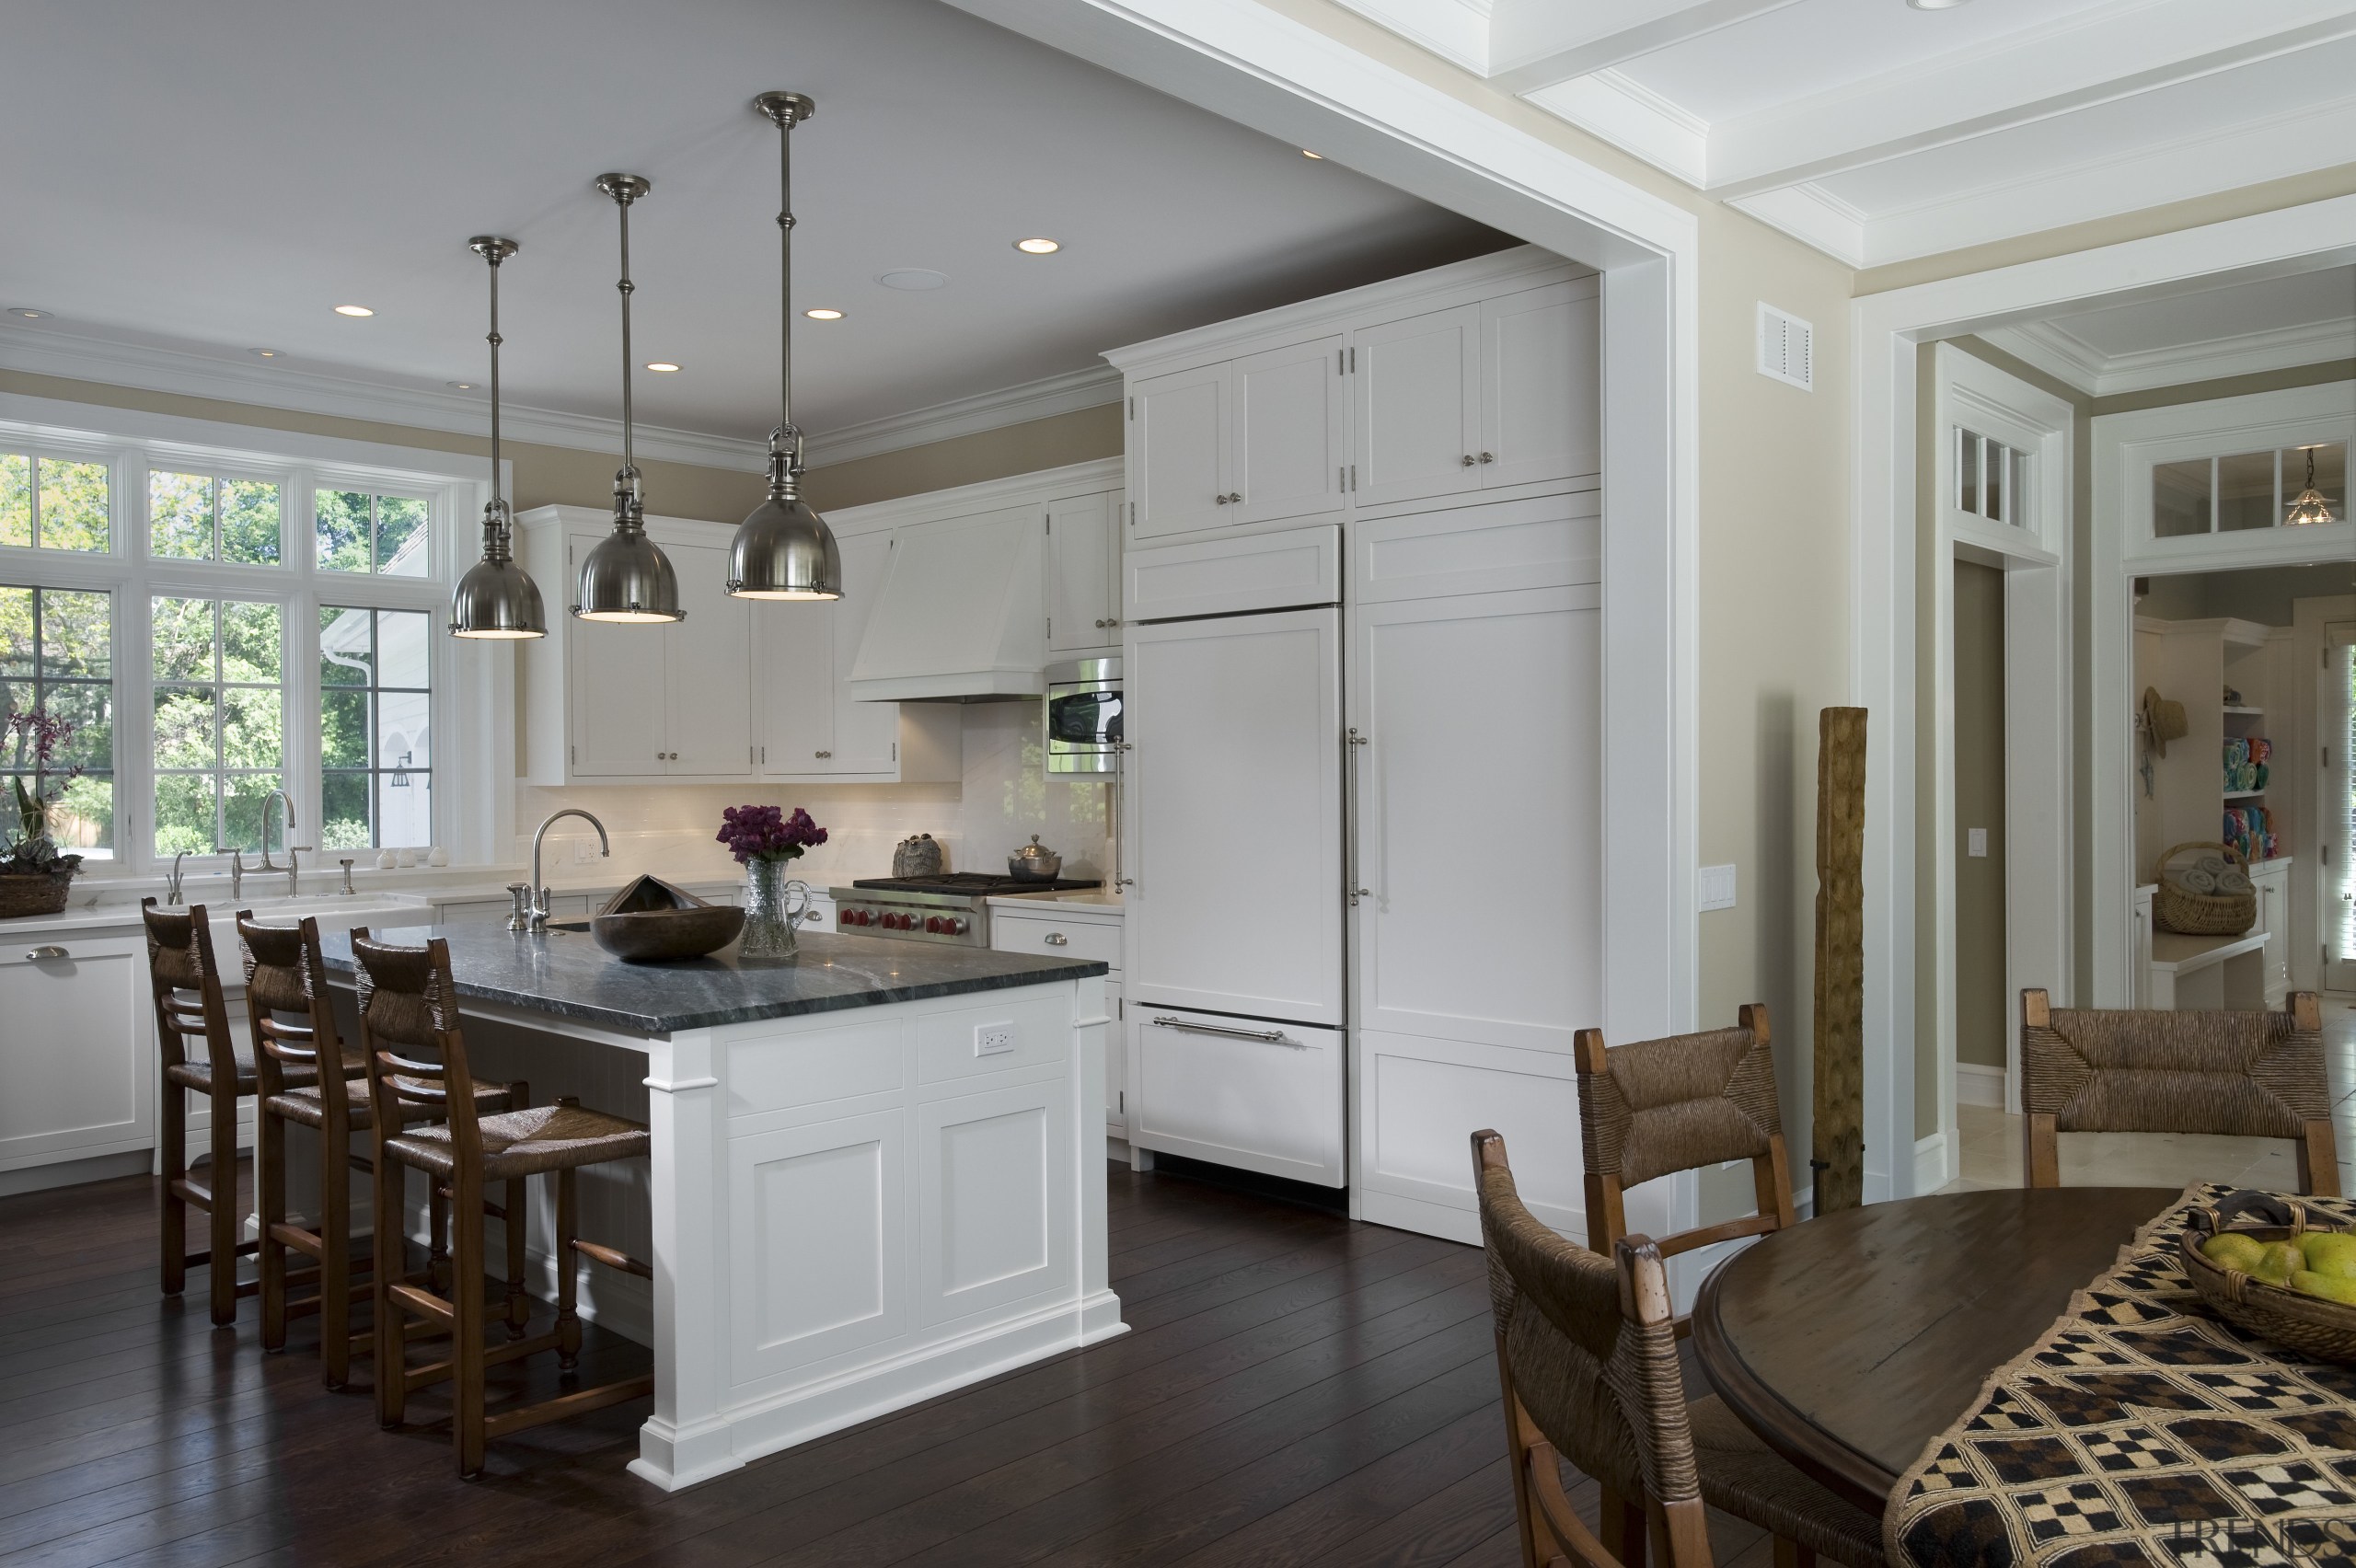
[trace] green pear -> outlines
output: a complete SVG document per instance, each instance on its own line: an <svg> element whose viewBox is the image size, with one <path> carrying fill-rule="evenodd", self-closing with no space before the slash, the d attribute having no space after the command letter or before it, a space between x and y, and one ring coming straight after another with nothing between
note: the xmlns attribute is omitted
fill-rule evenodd
<svg viewBox="0 0 2356 1568"><path fill-rule="evenodd" d="M2257 1266L2247 1271L2253 1277L2277 1285L2286 1285L2292 1274L2304 1270L2304 1261L2299 1246L2284 1240L2266 1245Z"/></svg>
<svg viewBox="0 0 2356 1568"><path fill-rule="evenodd" d="M2292 1288L2303 1294L2344 1304L2356 1305L2356 1278L2332 1276L2307 1270L2299 1270L2291 1274L2289 1282Z"/></svg>
<svg viewBox="0 0 2356 1568"><path fill-rule="evenodd" d="M2265 1245L2245 1232L2223 1231L2201 1242L2200 1249L2204 1255L2221 1267L2236 1270L2245 1274L2255 1274L2265 1252Z"/></svg>
<svg viewBox="0 0 2356 1568"><path fill-rule="evenodd" d="M2317 1274L2339 1278L2356 1278L2356 1234L2338 1231L2309 1231L2302 1234L2298 1239L2307 1269Z"/></svg>

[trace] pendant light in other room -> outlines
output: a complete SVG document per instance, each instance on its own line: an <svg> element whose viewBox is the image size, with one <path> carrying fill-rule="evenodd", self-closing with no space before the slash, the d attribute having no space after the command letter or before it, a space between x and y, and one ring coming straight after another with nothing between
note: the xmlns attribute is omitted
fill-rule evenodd
<svg viewBox="0 0 2356 1568"><path fill-rule="evenodd" d="M2337 521L2327 499L2316 484L2315 467L2316 447L2310 445L2306 450L2306 467L2304 488L2293 500L2286 513L2283 525L2292 526L2324 525Z"/></svg>
<svg viewBox="0 0 2356 1568"><path fill-rule="evenodd" d="M731 547L726 590L735 597L765 600L812 601L841 597L841 566L837 540L824 520L798 495L803 468L803 433L793 422L791 411L791 237L796 221L791 210L790 136L795 124L814 115L814 101L801 94L780 91L762 94L753 101L755 110L778 126L780 133L780 208L778 215L781 257L781 417L769 443L768 497L736 529Z"/></svg>
<svg viewBox="0 0 2356 1568"><path fill-rule="evenodd" d="M666 557L644 532L641 471L635 466L631 386L630 300L634 290L629 266L629 214L631 204L651 190L651 182L640 176L611 173L599 177L595 186L615 201L620 213L621 307L623 465L615 478L613 532L590 551L581 569L572 614L583 620L633 624L676 622L683 619L676 574Z"/></svg>
<svg viewBox="0 0 2356 1568"><path fill-rule="evenodd" d="M483 511L481 558L464 574L453 592L449 633L461 639L521 640L547 635L541 594L532 578L513 560L513 524L509 505L502 492L499 370L498 281L500 265L520 248L512 239L479 235L468 241L469 248L486 259L490 266L491 457L492 496ZM407 783L406 776L396 774L395 784Z"/></svg>

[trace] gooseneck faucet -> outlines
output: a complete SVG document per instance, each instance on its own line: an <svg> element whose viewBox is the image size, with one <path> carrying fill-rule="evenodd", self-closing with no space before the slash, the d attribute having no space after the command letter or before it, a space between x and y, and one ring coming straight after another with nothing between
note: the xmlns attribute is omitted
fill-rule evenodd
<svg viewBox="0 0 2356 1568"><path fill-rule="evenodd" d="M535 835L533 846L531 890L534 902L527 912L528 928L536 932L545 930L549 923L550 891L542 880L541 859L544 839L554 824L568 816L582 818L596 830L599 838L601 857L610 858L610 843L602 823L592 813L578 808L564 808L549 814L539 825Z"/></svg>
<svg viewBox="0 0 2356 1568"><path fill-rule="evenodd" d="M283 870L287 877L287 895L291 898L298 895L298 858L300 853L308 852L309 847L295 847L287 842L294 828L297 825L291 796L283 789L273 789L265 796L262 805L260 841L262 861L256 870L273 871ZM275 866L270 857L270 818L272 801L283 807L280 840L289 857L288 865L283 869Z"/></svg>

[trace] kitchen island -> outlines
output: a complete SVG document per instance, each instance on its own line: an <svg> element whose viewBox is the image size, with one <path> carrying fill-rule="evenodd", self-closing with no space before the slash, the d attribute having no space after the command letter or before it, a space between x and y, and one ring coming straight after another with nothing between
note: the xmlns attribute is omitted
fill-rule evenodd
<svg viewBox="0 0 2356 1568"><path fill-rule="evenodd" d="M582 1314L654 1349L656 1395L631 1471L668 1491L697 1483L769 1453L1045 1356L1124 1332L1118 1298L1108 1290L1103 1133L1104 963L806 932L793 959L739 962L733 950L678 964L622 964L572 929L525 934L472 927L376 930L379 941L448 940L472 1064L478 1077L527 1079L535 1104L563 1094L651 1126L651 1159L583 1171L581 1234L651 1262L653 1282L585 1269ZM549 1195L536 1191L530 1228L534 1294L552 1294ZM322 944L338 987L352 983L349 939L334 935Z"/></svg>

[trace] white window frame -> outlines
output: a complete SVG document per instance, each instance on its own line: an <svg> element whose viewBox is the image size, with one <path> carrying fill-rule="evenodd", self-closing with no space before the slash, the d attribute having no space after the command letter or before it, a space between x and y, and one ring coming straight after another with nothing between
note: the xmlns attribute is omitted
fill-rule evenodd
<svg viewBox="0 0 2356 1568"><path fill-rule="evenodd" d="M434 835L456 864L498 864L513 836L513 653L507 645L452 640L444 629L450 581L475 555L476 522L490 488L479 459L445 453L0 394L0 448L110 464L111 545L106 554L0 546L0 583L114 594L112 646L116 845L112 859L85 861L85 876L106 881L151 877L169 865L155 852L149 599L160 595L272 601L283 606L284 775L299 822L290 841L314 844L321 809L317 609L326 605L425 612L430 617L429 670L433 706ZM282 562L269 566L191 560L150 555L147 476L149 469L270 480L281 484ZM427 501L430 574L422 578L322 571L316 566L313 498L319 490L364 490ZM190 856L190 867L220 865L226 858Z"/></svg>

